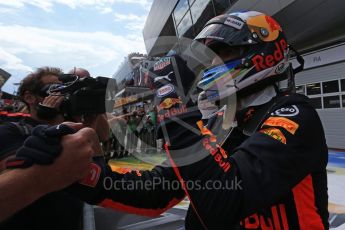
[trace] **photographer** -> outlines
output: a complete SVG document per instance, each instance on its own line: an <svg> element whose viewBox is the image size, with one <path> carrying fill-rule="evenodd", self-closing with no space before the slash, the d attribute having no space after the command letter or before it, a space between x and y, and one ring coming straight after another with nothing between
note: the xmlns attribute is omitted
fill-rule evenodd
<svg viewBox="0 0 345 230"><path fill-rule="evenodd" d="M60 109L61 104L65 97L58 95L51 95L47 96L47 89L50 85L62 83L58 78L62 73L61 69L50 67L43 67L28 75L21 83L19 90L19 96L22 102L26 104L31 116L18 122L7 123L0 126L0 161L5 162L14 155L31 133L31 130L35 127L42 124L49 125L56 125L62 123L65 119ZM82 221L83 203L77 199L70 196L64 192L56 192L45 196L13 216L1 224L1 229L81 229L82 225ZM89 124L95 124L96 120L88 119ZM45 174L47 180L49 180L49 174Z"/></svg>

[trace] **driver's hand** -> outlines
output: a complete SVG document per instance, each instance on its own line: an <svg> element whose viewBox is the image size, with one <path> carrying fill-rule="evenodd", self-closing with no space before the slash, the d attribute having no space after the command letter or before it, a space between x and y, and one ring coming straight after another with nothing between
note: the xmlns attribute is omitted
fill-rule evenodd
<svg viewBox="0 0 345 230"><path fill-rule="evenodd" d="M47 186L51 191L55 191L63 188L73 183L86 177L90 171L90 166L95 152L94 146L98 143L96 139L97 135L96 135L95 131L90 128L83 128L73 134L62 137L61 146L62 144L62 151L58 158L54 162L50 167L46 167L48 179Z"/></svg>
<svg viewBox="0 0 345 230"><path fill-rule="evenodd" d="M6 162L6 167L10 169L17 168L27 168L33 166L34 164L39 165L49 165L53 163L63 150L63 146L61 145L61 141L64 136L71 134L73 134L82 127L82 124L70 124L66 123L55 126L40 125L34 128L31 134L25 141L22 147L17 150L14 158L8 159Z"/></svg>

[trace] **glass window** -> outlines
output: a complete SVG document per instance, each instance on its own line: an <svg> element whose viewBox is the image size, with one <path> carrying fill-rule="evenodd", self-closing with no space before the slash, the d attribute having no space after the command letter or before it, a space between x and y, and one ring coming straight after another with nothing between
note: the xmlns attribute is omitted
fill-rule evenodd
<svg viewBox="0 0 345 230"><path fill-rule="evenodd" d="M345 92L345 79L341 79L341 91Z"/></svg>
<svg viewBox="0 0 345 230"><path fill-rule="evenodd" d="M323 98L324 104L324 108L340 108L340 96L328 96L330 97L325 97Z"/></svg>
<svg viewBox="0 0 345 230"><path fill-rule="evenodd" d="M180 23L187 11L189 7L189 5L188 0L180 0L178 4L176 6L174 11L174 15L176 24L177 25Z"/></svg>
<svg viewBox="0 0 345 230"><path fill-rule="evenodd" d="M315 98L311 98L309 99L309 103L316 109L322 109L322 105L321 98L319 97Z"/></svg>
<svg viewBox="0 0 345 230"><path fill-rule="evenodd" d="M305 95L305 86L303 85L301 86L296 86L296 93L302 94Z"/></svg>
<svg viewBox="0 0 345 230"><path fill-rule="evenodd" d="M230 5L230 0L213 0L214 5L216 13L216 15L218 15L222 14L227 10L229 9Z"/></svg>
<svg viewBox="0 0 345 230"><path fill-rule="evenodd" d="M213 6L212 1L208 0L196 0L192 6L191 4L191 12L194 25L194 29L195 33L196 34L200 33L204 26L211 18L215 17L215 14Z"/></svg>
<svg viewBox="0 0 345 230"><path fill-rule="evenodd" d="M342 107L345 108L345 95L342 95Z"/></svg>
<svg viewBox="0 0 345 230"><path fill-rule="evenodd" d="M319 83L314 83L312 84L307 84L307 95L314 95L321 94L321 84Z"/></svg>
<svg viewBox="0 0 345 230"><path fill-rule="evenodd" d="M193 24L192 23L191 17L189 11L185 16L180 23L177 28L178 36L180 37L184 36L187 31L191 28Z"/></svg>
<svg viewBox="0 0 345 230"><path fill-rule="evenodd" d="M174 23L175 29L175 31L177 27L177 23L175 18L175 14L173 12L172 14L172 18Z"/></svg>
<svg viewBox="0 0 345 230"><path fill-rule="evenodd" d="M194 22L197 22L199 18L204 11L208 4L209 4L210 0L196 0L191 7L191 11L192 17Z"/></svg>
<svg viewBox="0 0 345 230"><path fill-rule="evenodd" d="M334 81L323 82L322 84L323 88L323 92L324 94L329 93L339 92L339 84L338 80L334 80Z"/></svg>

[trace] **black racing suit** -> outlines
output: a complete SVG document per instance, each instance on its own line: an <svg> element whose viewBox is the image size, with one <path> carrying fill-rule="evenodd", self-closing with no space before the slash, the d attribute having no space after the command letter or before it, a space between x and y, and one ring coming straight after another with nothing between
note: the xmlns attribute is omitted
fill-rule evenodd
<svg viewBox="0 0 345 230"><path fill-rule="evenodd" d="M211 135L197 135L186 129L181 128L180 124L172 123L167 126L171 144L167 151L170 167L157 166L150 171L131 172L124 174L106 171L107 180L102 184L109 188L102 191L94 201L101 201L102 206L133 213L150 216L158 215L178 203L187 195L191 202L185 222L186 229L268 229L283 230L328 229L327 192L327 180L326 167L328 159L328 152L321 122L316 112L307 102L307 97L296 94L282 96L269 103L261 119L256 123L254 131L250 136L243 134L247 123L255 119L256 114L263 106L249 108L245 113L236 115L239 125L231 134L222 148L214 145ZM179 166L175 164L181 153L187 156L204 155L204 159L185 166ZM155 180L163 183L156 183L154 189L150 189L144 186L138 186ZM174 151L185 147L187 143L200 143L189 148L185 151ZM167 182L180 181L180 187L167 186ZM195 124L197 119L189 118L184 121L190 124ZM224 148L229 156L224 155ZM111 187L116 182L117 186Z"/></svg>

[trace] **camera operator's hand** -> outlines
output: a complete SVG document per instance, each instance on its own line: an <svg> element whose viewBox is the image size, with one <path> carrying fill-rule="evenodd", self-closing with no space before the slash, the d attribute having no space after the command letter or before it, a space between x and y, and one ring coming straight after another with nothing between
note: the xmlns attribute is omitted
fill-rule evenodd
<svg viewBox="0 0 345 230"><path fill-rule="evenodd" d="M42 103L41 101L41 105L51 108L53 108L59 111L60 106L62 102L64 99L64 97L59 95L57 96L50 95L45 98L44 99Z"/></svg>
<svg viewBox="0 0 345 230"><path fill-rule="evenodd" d="M48 123L53 124L58 124L63 122L64 121L64 117L63 116L60 112L60 106L64 99L64 97L59 95L55 96L51 95L45 98L42 102L38 104L37 110L37 114L38 118L45 120L49 120L50 122Z"/></svg>

